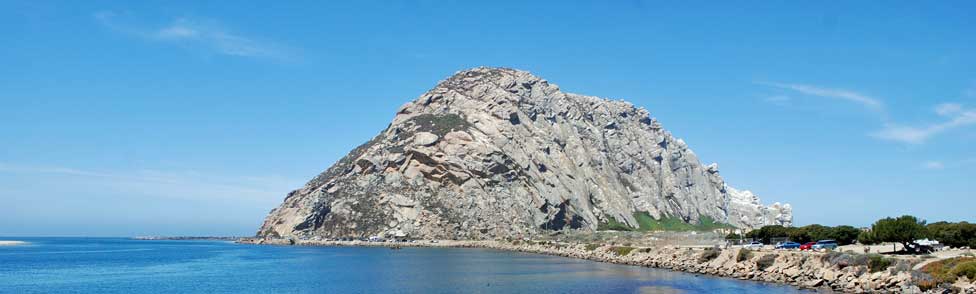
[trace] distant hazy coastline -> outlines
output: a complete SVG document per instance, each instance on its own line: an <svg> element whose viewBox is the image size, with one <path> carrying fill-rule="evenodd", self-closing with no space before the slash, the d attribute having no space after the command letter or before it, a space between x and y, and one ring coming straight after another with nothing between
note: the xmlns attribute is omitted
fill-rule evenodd
<svg viewBox="0 0 976 294"><path fill-rule="evenodd" d="M138 240L205 240L230 241L236 241L241 239L244 237L222 236L138 236L131 239Z"/></svg>

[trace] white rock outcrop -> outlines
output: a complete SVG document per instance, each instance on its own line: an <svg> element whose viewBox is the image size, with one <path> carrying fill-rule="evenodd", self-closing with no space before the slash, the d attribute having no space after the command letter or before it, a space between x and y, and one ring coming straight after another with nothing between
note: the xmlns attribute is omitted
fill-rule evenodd
<svg viewBox="0 0 976 294"><path fill-rule="evenodd" d="M774 225L792 226L792 208L790 204L782 204L776 202L769 206L765 206L761 204L759 197L752 192L747 190L739 190L727 186L726 189L730 199L730 213L729 217L732 223Z"/></svg>

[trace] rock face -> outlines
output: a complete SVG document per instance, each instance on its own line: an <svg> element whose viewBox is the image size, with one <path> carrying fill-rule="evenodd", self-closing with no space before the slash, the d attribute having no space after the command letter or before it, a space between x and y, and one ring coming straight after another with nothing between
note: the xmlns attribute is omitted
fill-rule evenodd
<svg viewBox="0 0 976 294"><path fill-rule="evenodd" d="M300 189L289 193L281 206L271 211L257 235L265 237L408 235L412 237L475 239L526 236L546 231L567 229L594 230L611 219L637 228L636 212L645 212L655 218L677 218L693 224L707 218L741 227L791 223L789 208L763 208L755 198L744 205L732 204L732 197L715 164L703 166L684 142L668 133L648 112L629 103L561 92L557 86L521 70L482 67L459 72L412 102L402 106L387 129L354 150ZM777 217L767 217L773 210L780 212Z"/></svg>
<svg viewBox="0 0 976 294"><path fill-rule="evenodd" d="M732 223L749 224L773 224L787 226L792 226L792 207L788 204L781 204L777 202L769 206L764 206L760 203L760 199L753 192L746 190L738 190L728 186L726 189L730 199L729 206L729 218Z"/></svg>

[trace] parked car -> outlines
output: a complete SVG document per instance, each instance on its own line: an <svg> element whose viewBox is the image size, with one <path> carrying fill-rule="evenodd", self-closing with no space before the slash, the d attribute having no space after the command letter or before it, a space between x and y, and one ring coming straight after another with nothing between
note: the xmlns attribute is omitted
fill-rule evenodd
<svg viewBox="0 0 976 294"><path fill-rule="evenodd" d="M811 247L817 243L815 242L809 242L800 246L799 248L801 251L804 250L810 250L814 249Z"/></svg>
<svg viewBox="0 0 976 294"><path fill-rule="evenodd" d="M800 248L801 244L795 242L787 241L788 242L783 242L776 245L774 249L796 249Z"/></svg>
<svg viewBox="0 0 976 294"><path fill-rule="evenodd" d="M839 246L836 240L821 240L812 246L813 251L814 250L831 250L835 249Z"/></svg>
<svg viewBox="0 0 976 294"><path fill-rule="evenodd" d="M743 248L755 250L762 249L762 248L764 245L763 243L756 241L754 241L748 244L744 245L743 244Z"/></svg>

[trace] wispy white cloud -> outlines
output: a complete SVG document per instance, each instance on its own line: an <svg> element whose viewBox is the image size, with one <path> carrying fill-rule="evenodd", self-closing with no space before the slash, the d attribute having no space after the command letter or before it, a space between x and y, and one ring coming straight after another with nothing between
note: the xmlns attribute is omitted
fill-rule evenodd
<svg viewBox="0 0 976 294"><path fill-rule="evenodd" d="M293 59L294 55L291 51L273 41L259 39L242 35L224 28L215 21L184 18L178 18L165 25L151 25L145 26L123 20L119 14L111 11L104 11L94 14L94 18L102 25L114 31L146 40L157 42L163 42L187 46L193 46L203 48L219 54L242 57L266 58L282 60L288 60Z"/></svg>
<svg viewBox="0 0 976 294"><path fill-rule="evenodd" d="M874 137L881 139L913 144L921 144L935 136L957 128L968 126L976 124L976 109L966 109L962 105L953 103L944 103L936 106L934 112L940 116L943 117L944 121L925 125L909 125L887 124L880 130L871 134Z"/></svg>
<svg viewBox="0 0 976 294"><path fill-rule="evenodd" d="M935 106L934 111L939 115L944 116L948 116L956 114L962 111L963 109L962 105L957 103L943 103Z"/></svg>
<svg viewBox="0 0 976 294"><path fill-rule="evenodd" d="M893 123L889 121L883 100L852 90L831 88L802 84L795 84L768 82L757 82L759 84L792 91L806 95L821 97L841 99L856 103L880 115L881 130L869 133L871 137L884 140L913 144L921 144L938 135L954 129L976 124L976 109L967 109L962 104L954 103L944 103L936 105L933 109L934 113L943 119L943 122L913 125ZM767 102L775 102L772 97Z"/></svg>
<svg viewBox="0 0 976 294"><path fill-rule="evenodd" d="M872 111L884 111L884 105L882 101L871 96L854 91L844 89L830 88L811 85L768 82L760 82L759 84L790 90L806 95L828 98L841 99L859 104Z"/></svg>

